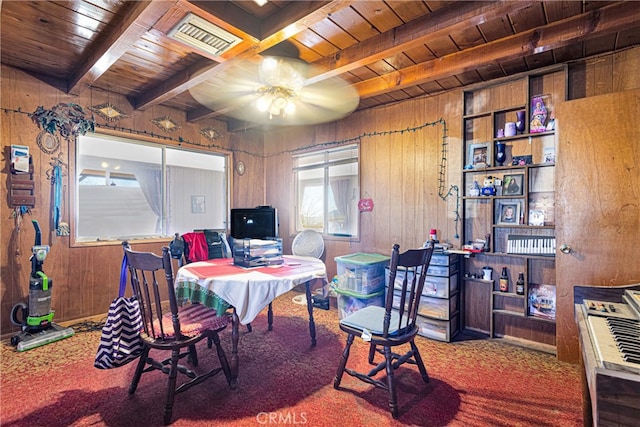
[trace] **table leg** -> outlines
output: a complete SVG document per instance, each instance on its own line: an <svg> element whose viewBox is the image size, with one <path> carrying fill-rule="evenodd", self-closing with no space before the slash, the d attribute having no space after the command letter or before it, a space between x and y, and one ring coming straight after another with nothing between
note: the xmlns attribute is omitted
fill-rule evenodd
<svg viewBox="0 0 640 427"><path fill-rule="evenodd" d="M230 361L231 379L231 383L230 385L232 389L235 389L237 385L238 374L239 368L238 351L239 333L239 319L237 315L235 306L232 311L232 351Z"/></svg>
<svg viewBox="0 0 640 427"><path fill-rule="evenodd" d="M273 316L272 303L269 303L268 308L268 330L271 331L272 331L273 327Z"/></svg>
<svg viewBox="0 0 640 427"><path fill-rule="evenodd" d="M305 286L306 290L306 295L307 305L309 316L309 327L311 339L311 345L312 347L316 346L316 335L315 324L313 316L313 302L311 292L311 286L314 281L315 280L311 280L306 282Z"/></svg>

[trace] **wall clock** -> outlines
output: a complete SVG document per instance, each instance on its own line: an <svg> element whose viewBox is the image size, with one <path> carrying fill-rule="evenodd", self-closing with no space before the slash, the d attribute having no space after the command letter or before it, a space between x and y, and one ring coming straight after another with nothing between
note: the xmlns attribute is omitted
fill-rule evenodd
<svg viewBox="0 0 640 427"><path fill-rule="evenodd" d="M245 172L245 165L242 161L238 161L236 164L236 171L241 177Z"/></svg>

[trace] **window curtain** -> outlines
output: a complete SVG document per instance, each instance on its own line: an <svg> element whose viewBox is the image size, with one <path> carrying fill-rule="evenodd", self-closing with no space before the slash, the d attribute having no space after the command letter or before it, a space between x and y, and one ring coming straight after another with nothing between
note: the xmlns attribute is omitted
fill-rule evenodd
<svg viewBox="0 0 640 427"><path fill-rule="evenodd" d="M135 173L136 178L145 197L151 209L157 217L156 221L155 232L158 234L162 233L162 225L161 221L162 217L162 174L159 166L145 166L136 168Z"/></svg>
<svg viewBox="0 0 640 427"><path fill-rule="evenodd" d="M333 193L334 199L337 209L342 216L344 216L346 224L349 224L349 215L350 185L351 180L348 178L342 178L340 179L331 179L330 181L331 189Z"/></svg>

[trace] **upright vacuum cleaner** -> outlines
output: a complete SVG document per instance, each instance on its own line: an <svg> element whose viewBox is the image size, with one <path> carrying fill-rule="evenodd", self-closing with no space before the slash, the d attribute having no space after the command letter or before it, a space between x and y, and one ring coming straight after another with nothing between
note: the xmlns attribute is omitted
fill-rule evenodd
<svg viewBox="0 0 640 427"><path fill-rule="evenodd" d="M49 245L42 245L40 228L37 220L32 220L35 231L35 243L32 249L28 305L23 302L14 305L11 311L11 322L15 325L21 327L21 332L11 338L11 343L20 351L24 351L72 336L74 332L72 328L64 328L52 322L55 313L51 308L51 291L54 281L44 273L42 266L50 250Z"/></svg>

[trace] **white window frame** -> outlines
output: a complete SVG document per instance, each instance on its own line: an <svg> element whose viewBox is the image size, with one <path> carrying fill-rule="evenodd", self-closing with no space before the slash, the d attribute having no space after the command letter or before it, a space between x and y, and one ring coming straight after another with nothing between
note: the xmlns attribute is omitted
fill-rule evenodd
<svg viewBox="0 0 640 427"><path fill-rule="evenodd" d="M133 241L166 241L177 232L182 234L193 229L208 228L225 231L227 227L231 191L230 190L229 153L225 152L188 149L180 146L158 143L145 139L139 139L104 133L86 134L86 137L103 139L121 143L148 147L161 150L161 177L162 205L161 228L160 232L146 235L116 236L101 238L78 236L80 188L79 179L83 171L79 165L82 140L85 136L77 136L75 147L75 158L72 164L70 182L70 198L71 212L69 216L71 231L71 246L91 246L109 244L120 244L122 240ZM215 164L218 172L222 172L222 176L218 180L219 185L214 197L207 197L207 204L211 207L218 206L218 211L216 215L215 226L204 226L194 222L192 229L177 230L167 229L173 225L168 224L169 220L167 193L172 186L167 184L168 175L167 168L167 150L172 150L174 157L181 152L188 156L195 154L200 155L211 156L211 164ZM191 197L185 208L194 213L191 203ZM96 168L87 170L95 176L95 172L101 172ZM193 193L203 194L198 190L193 190ZM183 168L191 170L190 165ZM211 219L207 218L204 222L208 223ZM209 186L210 182L206 182L205 186ZM181 166L174 162L174 166ZM194 169L198 169L194 164ZM105 173L106 178L109 173Z"/></svg>
<svg viewBox="0 0 640 427"><path fill-rule="evenodd" d="M294 183L293 210L291 229L294 234L307 229L312 229L319 232L326 238L334 238L338 240L358 240L360 233L360 217L357 207L357 203L360 198L360 147L358 143L345 146L308 152L293 156L292 178ZM349 191L348 212L348 229L344 232L332 230L336 225L331 223L329 194L331 190L331 179L330 172L340 166L355 168L355 177ZM317 182L324 189L330 189L323 192L322 221L322 226L304 225L302 219L301 180L299 176L304 173L318 174ZM312 182L312 178L307 181ZM335 207L335 203L331 205Z"/></svg>

